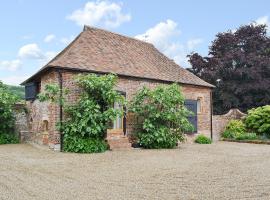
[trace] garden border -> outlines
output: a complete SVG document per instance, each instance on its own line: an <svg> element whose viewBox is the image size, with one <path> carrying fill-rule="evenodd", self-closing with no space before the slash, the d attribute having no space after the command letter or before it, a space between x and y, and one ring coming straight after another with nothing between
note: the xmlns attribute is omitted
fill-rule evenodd
<svg viewBox="0 0 270 200"><path fill-rule="evenodd" d="M225 138L221 139L221 141L232 142L244 143L257 144L263 144L270 145L270 141L256 140L240 140L232 139Z"/></svg>

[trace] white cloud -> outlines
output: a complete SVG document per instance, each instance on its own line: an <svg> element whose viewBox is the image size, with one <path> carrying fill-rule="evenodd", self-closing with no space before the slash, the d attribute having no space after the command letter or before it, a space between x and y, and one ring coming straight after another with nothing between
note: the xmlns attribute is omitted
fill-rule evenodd
<svg viewBox="0 0 270 200"><path fill-rule="evenodd" d="M187 46L188 50L193 50L195 47L203 42L202 39L198 38L196 39L192 39L187 42Z"/></svg>
<svg viewBox="0 0 270 200"><path fill-rule="evenodd" d="M154 44L157 48L162 49L167 49L168 43L170 43L170 41L171 37L178 36L180 35L180 31L181 30L177 29L177 23L171 20L166 20L165 22L161 22L156 25L152 28L148 29L144 34L142 34L135 36L135 38Z"/></svg>
<svg viewBox="0 0 270 200"><path fill-rule="evenodd" d="M261 25L265 25L263 24L267 25L267 31L269 35L270 33L270 21L268 16L264 16L259 18L255 21L255 23Z"/></svg>
<svg viewBox="0 0 270 200"><path fill-rule="evenodd" d="M264 24L269 25L269 20L268 16L264 16L259 18L255 21L257 24Z"/></svg>
<svg viewBox="0 0 270 200"><path fill-rule="evenodd" d="M57 52L53 51L42 51L36 43L32 43L34 44L29 44L25 45L19 49L18 56L20 59L25 60L37 60L39 63L39 65L44 65L48 63L52 58L56 56Z"/></svg>
<svg viewBox="0 0 270 200"><path fill-rule="evenodd" d="M187 67L190 65L186 56L198 45L202 43L202 39L197 38L188 40L186 43L182 43L178 40L181 32L179 28L177 27L177 23L172 20L169 19L164 22L161 22L146 31L145 33L135 36L135 38L151 43L158 49L162 52L167 56L172 59L177 63L183 66L183 67Z"/></svg>
<svg viewBox="0 0 270 200"><path fill-rule="evenodd" d="M24 59L44 59L44 56L41 50L36 43L32 43L34 44L29 44L22 46L19 50L18 54L19 58Z"/></svg>
<svg viewBox="0 0 270 200"><path fill-rule="evenodd" d="M96 2L90 1L85 4L84 8L75 10L71 15L67 16L67 19L74 21L77 25L81 26L84 25L103 26L111 28L114 28L119 26L123 23L131 20L131 15L122 13L122 3L117 3L106 1L99 1L97 0Z"/></svg>
<svg viewBox="0 0 270 200"><path fill-rule="evenodd" d="M25 45L19 49L18 56L21 59L28 59L37 60L41 62L41 63L45 63L52 59L57 53L53 51L49 51L43 52L36 43L32 43L34 44L29 44Z"/></svg>
<svg viewBox="0 0 270 200"><path fill-rule="evenodd" d="M60 39L61 40L59 41L65 45L67 45L74 40L75 37L73 35L69 37L64 37Z"/></svg>
<svg viewBox="0 0 270 200"><path fill-rule="evenodd" d="M28 78L30 77L28 76L20 76L12 75L14 76L9 76L1 78L0 79L3 83L11 85L18 85L24 81Z"/></svg>
<svg viewBox="0 0 270 200"><path fill-rule="evenodd" d="M0 61L0 70L16 71L17 70L21 67L22 63L19 59L14 60L8 61L9 60L4 61Z"/></svg>
<svg viewBox="0 0 270 200"><path fill-rule="evenodd" d="M54 34L50 34L48 35L44 38L44 42L48 43L54 40L56 37Z"/></svg>

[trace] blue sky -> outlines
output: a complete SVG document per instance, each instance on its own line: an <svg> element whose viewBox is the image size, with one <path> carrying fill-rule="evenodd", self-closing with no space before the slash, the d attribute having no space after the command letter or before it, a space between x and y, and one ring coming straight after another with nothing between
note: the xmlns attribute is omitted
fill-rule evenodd
<svg viewBox="0 0 270 200"><path fill-rule="evenodd" d="M10 0L8 1L2 1L0 5L0 25L1 29L0 46L0 80L6 83L17 85L38 70L60 51L78 34L82 31L82 24L86 24L106 29L153 43L157 48L180 65L184 67L188 66L186 55L193 51L198 52L203 55L207 55L208 48L217 33L237 28L241 25L247 24L253 22L269 24L270 18L270 1L264 0L236 0L228 0L224 1L208 0L201 1L191 0L182 1L176 0L165 1L150 0L146 1L140 0L124 0L120 1L114 0L107 1L59 0Z"/></svg>

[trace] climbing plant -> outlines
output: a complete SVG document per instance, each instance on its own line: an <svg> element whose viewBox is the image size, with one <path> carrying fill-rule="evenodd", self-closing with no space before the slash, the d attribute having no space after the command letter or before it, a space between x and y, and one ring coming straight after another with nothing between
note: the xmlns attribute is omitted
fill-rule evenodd
<svg viewBox="0 0 270 200"><path fill-rule="evenodd" d="M64 134L64 142L63 151L88 153L91 152L101 152L106 150L107 146L104 140L105 134L111 123L117 116L121 116L123 113L123 109L115 109L113 106L115 102L124 105L125 103L123 96L121 95L114 89L118 78L112 74L100 76L93 74L82 75L82 74L77 76L75 80L77 84L81 89L81 92L77 102L71 105L67 103L64 97L59 96L61 91L59 87L55 85L49 85L45 87L45 91L39 95L39 99L42 101L50 100L52 102L57 102L62 104L64 108L64 119L60 127L61 132Z"/></svg>

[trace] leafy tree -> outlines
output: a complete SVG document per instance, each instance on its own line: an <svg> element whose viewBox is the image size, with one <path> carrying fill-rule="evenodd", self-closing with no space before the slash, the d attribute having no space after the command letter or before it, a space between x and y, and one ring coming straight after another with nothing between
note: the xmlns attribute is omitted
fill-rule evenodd
<svg viewBox="0 0 270 200"><path fill-rule="evenodd" d="M180 88L177 84L173 84L168 86L159 86L153 90L151 90L145 87L137 92L137 93L131 102L129 110L137 115L138 119L142 120L141 126L137 134L140 144L145 148L172 148L176 146L177 142L183 140L183 134L185 131L192 130L192 125L188 122L187 117L190 113L184 106L184 98L181 92Z"/></svg>
<svg viewBox="0 0 270 200"><path fill-rule="evenodd" d="M24 99L25 97L25 91L24 87L20 86L6 85L7 89L13 93L13 94L17 95L20 99Z"/></svg>
<svg viewBox="0 0 270 200"><path fill-rule="evenodd" d="M112 74L101 76L94 74L89 74L87 75L79 75L76 79L77 84L81 89L81 94L77 102L72 105L68 105L64 98L60 96L60 89L58 85L51 84L46 86L44 92L39 95L39 100L44 101L51 100L49 101L62 104L64 106L65 116L60 128L64 136L64 151L87 153L94 152L102 152L107 149L107 145L104 140L106 131L110 126L112 121L118 116L123 114L123 109L114 109L113 104L116 102L123 105L125 104L124 97L114 90L117 80L116 76Z"/></svg>
<svg viewBox="0 0 270 200"><path fill-rule="evenodd" d="M6 86L0 81L0 144L5 143L13 143L17 142L17 140L14 135L15 115L14 117L13 107L17 101L18 99L18 97L10 92Z"/></svg>
<svg viewBox="0 0 270 200"><path fill-rule="evenodd" d="M206 81L215 85L216 87L213 92L214 113L219 114L225 113L232 108L238 108L244 112L251 108L260 106L270 104L270 37L266 34L266 25L259 25L251 24L249 25L241 26L234 32L230 31L217 34L215 39L209 49L209 56L203 57L197 53L193 53L188 56L192 66L193 67L189 70Z"/></svg>

